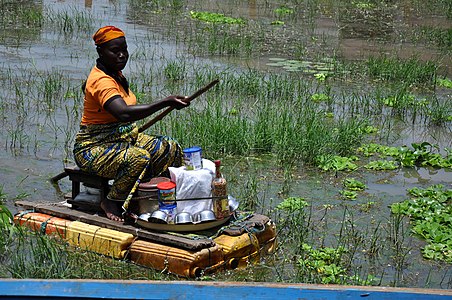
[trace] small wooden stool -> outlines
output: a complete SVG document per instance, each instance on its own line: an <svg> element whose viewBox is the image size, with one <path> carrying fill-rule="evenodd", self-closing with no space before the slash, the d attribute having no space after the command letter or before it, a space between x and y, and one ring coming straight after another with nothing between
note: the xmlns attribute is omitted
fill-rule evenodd
<svg viewBox="0 0 452 300"><path fill-rule="evenodd" d="M111 178L102 177L94 174L89 173L82 171L76 166L69 166L64 169L69 178L72 183L72 191L71 196L73 201L80 192L80 183L83 183L85 186L99 189L100 193L101 199L105 199L105 198L108 193L110 188L108 182Z"/></svg>

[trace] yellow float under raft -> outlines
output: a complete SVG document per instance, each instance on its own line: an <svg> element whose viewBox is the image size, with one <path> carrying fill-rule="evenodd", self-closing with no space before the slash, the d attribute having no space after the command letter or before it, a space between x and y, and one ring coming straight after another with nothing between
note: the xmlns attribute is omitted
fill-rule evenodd
<svg viewBox="0 0 452 300"><path fill-rule="evenodd" d="M62 205L50 204L38 204L24 201L20 201L15 204L23 209L14 216L14 222L30 229L44 234L57 236L63 239L73 246L117 259L127 259L137 264L185 277L191 278L223 270L243 267L249 264L259 263L262 256L272 253L276 247L276 231L274 223L265 215L238 213L227 222L221 226L208 231L188 233L155 231L145 228L141 228L112 221L106 218L86 212L78 211Z"/></svg>

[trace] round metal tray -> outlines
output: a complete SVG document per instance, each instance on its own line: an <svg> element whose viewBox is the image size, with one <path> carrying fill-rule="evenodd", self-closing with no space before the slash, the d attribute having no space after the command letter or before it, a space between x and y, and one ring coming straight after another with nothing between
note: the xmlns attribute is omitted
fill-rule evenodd
<svg viewBox="0 0 452 300"><path fill-rule="evenodd" d="M181 232L193 232L206 230L220 226L228 222L231 217L230 215L229 217L222 219L211 221L199 223L187 224L165 224L149 222L141 219L136 219L136 224L144 228L149 229L160 231Z"/></svg>

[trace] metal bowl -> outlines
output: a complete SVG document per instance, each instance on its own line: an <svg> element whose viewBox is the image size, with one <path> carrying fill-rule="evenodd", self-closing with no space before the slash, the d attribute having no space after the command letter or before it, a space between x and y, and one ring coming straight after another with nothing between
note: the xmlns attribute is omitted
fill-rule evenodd
<svg viewBox="0 0 452 300"><path fill-rule="evenodd" d="M148 220L149 222L158 223L162 223L167 224L168 222L168 214L165 212L161 210L157 210L152 213Z"/></svg>
<svg viewBox="0 0 452 300"><path fill-rule="evenodd" d="M175 217L175 224L186 224L193 223L193 218L191 214L187 212L179 212Z"/></svg>
<svg viewBox="0 0 452 300"><path fill-rule="evenodd" d="M138 218L145 221L148 221L151 216L151 214L149 213L144 213L140 214Z"/></svg>
<svg viewBox="0 0 452 300"><path fill-rule="evenodd" d="M230 212L234 212L239 207L239 203L237 199L229 195L228 196L228 201Z"/></svg>
<svg viewBox="0 0 452 300"><path fill-rule="evenodd" d="M216 220L215 213L211 210L203 210L197 214L197 219L196 217L197 222L205 222L212 221Z"/></svg>

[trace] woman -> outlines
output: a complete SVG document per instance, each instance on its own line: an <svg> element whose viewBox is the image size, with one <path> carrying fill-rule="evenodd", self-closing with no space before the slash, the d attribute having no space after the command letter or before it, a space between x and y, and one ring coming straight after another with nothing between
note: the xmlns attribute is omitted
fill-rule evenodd
<svg viewBox="0 0 452 300"><path fill-rule="evenodd" d="M124 32L113 26L106 26L99 29L93 36L98 55L96 63L89 75L84 86L84 108L79 132L76 137L73 153L77 164L81 170L114 179L111 189L106 198L101 200L101 206L108 218L117 221L123 221L117 201L129 200L140 182L158 176L168 176L168 167L173 166L177 167L182 165L183 161L182 150L178 143L170 138L162 136L151 136L140 133L134 121L142 119L166 107L181 109L189 105L183 96L170 96L154 103L137 105L135 96L129 88L129 84L121 72L126 65L129 57Z"/></svg>

